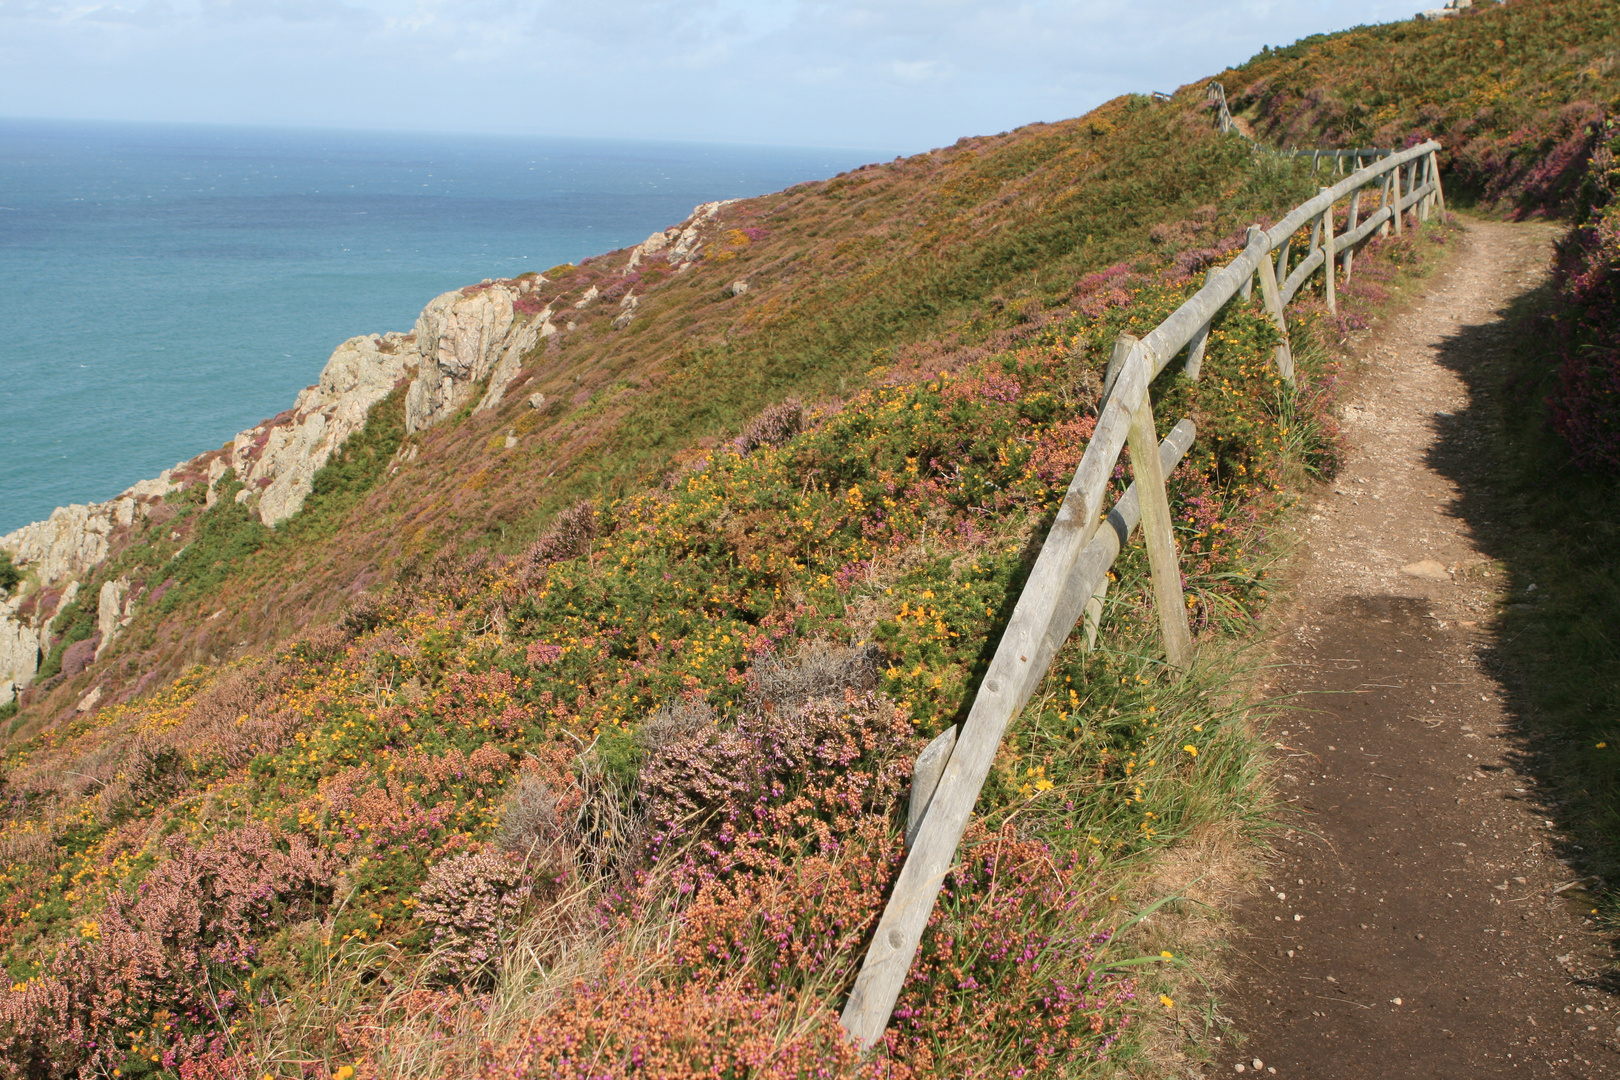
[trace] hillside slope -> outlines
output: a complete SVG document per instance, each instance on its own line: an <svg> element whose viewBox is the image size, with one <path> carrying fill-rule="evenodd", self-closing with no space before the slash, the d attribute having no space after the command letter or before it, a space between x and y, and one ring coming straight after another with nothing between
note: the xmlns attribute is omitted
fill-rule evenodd
<svg viewBox="0 0 1620 1080"><path fill-rule="evenodd" d="M316 482L316 495L300 513L269 531L229 497L210 510L203 496L215 453L189 465L159 518L114 531L114 557L80 580L79 600L55 616L55 648L94 632L102 584L127 579L131 625L94 668L24 700L24 720L59 715L97 685L110 702L197 664L261 649L302 626L331 619L359 592L445 553L520 551L559 510L588 497L612 496L663 475L680 455L737 434L749 417L790 397L809 403L837 400L893 371L920 371L976 354L1072 302L1075 281L1132 257L1162 250L1148 235L1156 223L1190 218L1198 207L1216 208L1167 242L1176 247L1231 236L1257 214L1287 205L1303 189L1296 179L1249 167L1243 145L1213 136L1195 110L1137 99L1120 99L1077 121L1035 126L721 207L698 225L687 251L619 251L546 273L551 280L517 301L559 330L539 342L505 393L502 406L404 437L404 393L373 411L370 425Z"/></svg>
<svg viewBox="0 0 1620 1080"><path fill-rule="evenodd" d="M15 983L0 999L0 1064L14 1076L440 1076L1085 1074L1132 1061L1145 1014L1180 1015L1152 972L1176 950L1119 935L1131 880L1197 844L1262 828L1267 800L1250 716L1229 704L1218 668L1169 679L1154 644L1142 552L1121 559L1099 649L1070 645L1009 735L878 1060L860 1063L839 1036L835 1014L901 853L909 765L924 741L961 717L1093 422L1111 341L1153 327L1261 222L1315 192L1308 167L1213 133L1198 85L1163 103L1125 97L1076 120L1022 129L702 212L674 236L500 287L556 332L536 337L495 408L474 412L470 393L418 431L425 394L398 384L319 474L301 511L270 530L235 476L194 463L155 510L129 522L54 621L58 641L88 640L104 585L129 581L129 623L100 658L30 695L12 722L0 843L0 957ZM1301 484L1334 468L1332 346L1447 241L1439 229L1373 243L1331 317L1308 301L1290 316L1299 382L1291 393L1272 371L1276 330L1255 306L1233 305L1216 323L1200 382L1168 368L1153 392L1161 428L1192 415L1200 440L1171 483L1194 623L1212 657L1264 604L1266 537Z"/></svg>
<svg viewBox="0 0 1620 1080"><path fill-rule="evenodd" d="M1402 22L1307 38L1285 48L1272 49L1221 75L1232 107L1274 146L1407 146L1434 137L1448 148L1447 177L1450 193L1516 214L1571 210L1603 118L1620 106L1620 10L1604 0L1516 0L1508 4L1479 3L1448 20Z"/></svg>

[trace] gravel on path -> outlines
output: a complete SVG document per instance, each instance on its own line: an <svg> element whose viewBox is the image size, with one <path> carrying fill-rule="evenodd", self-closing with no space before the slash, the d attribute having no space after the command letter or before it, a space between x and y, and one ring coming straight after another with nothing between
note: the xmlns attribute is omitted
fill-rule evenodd
<svg viewBox="0 0 1620 1080"><path fill-rule="evenodd" d="M1490 417L1456 372L1512 344L1501 309L1543 280L1556 230L1549 226L1478 222L1468 225L1455 258L1405 309L1389 317L1360 343L1361 372L1349 384L1342 417L1349 450L1344 470L1300 520L1301 538L1265 695L1289 697L1293 708L1275 730L1281 797L1293 810L1256 895L1239 909L1233 976L1225 1007L1235 1027L1210 1075L1252 1074L1332 1080L1363 1078L1592 1077L1620 1075L1620 1005L1592 979L1608 959L1549 809L1517 750L1523 744L1502 688L1484 664L1504 583L1500 567L1482 555L1476 532L1490 522L1465 521L1458 509L1468 478L1439 463L1492 454Z"/></svg>

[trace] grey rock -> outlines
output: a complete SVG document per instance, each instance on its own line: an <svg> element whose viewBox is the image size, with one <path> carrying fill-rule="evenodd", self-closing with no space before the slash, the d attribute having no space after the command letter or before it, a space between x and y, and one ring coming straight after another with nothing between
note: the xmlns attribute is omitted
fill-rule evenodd
<svg viewBox="0 0 1620 1080"><path fill-rule="evenodd" d="M113 581L108 581L103 584L98 597L98 629L101 642L94 657L99 659L123 627L131 621L129 614L129 599L130 581L126 576Z"/></svg>

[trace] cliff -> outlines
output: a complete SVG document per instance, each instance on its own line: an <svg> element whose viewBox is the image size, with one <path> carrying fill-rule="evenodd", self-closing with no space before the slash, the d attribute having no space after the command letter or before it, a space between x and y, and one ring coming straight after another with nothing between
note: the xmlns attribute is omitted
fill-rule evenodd
<svg viewBox="0 0 1620 1080"><path fill-rule="evenodd" d="M230 444L181 463L105 502L59 508L48 518L0 536L0 546L24 573L24 584L0 601L0 706L12 701L33 682L64 628L51 629L77 599L78 587L130 541L134 526L175 493L201 485L204 506L214 506L222 480L239 482L231 498L247 507L262 524L273 529L297 515L314 488L316 475L366 422L372 408L405 382L404 431L411 436L468 409L475 413L496 409L532 350L548 339L575 329L587 308L612 305L614 329L624 330L635 316L640 296L624 288L607 301L595 283L566 299L539 300L549 280L532 273L509 281L490 281L440 295L426 305L411 331L356 337L336 347L315 384L301 391L291 409L238 434ZM616 274L620 282L631 278L646 259L658 257L677 270L691 266L724 201L699 205L688 220L631 249ZM135 607L151 592L120 578L101 585L94 625L98 658L133 620Z"/></svg>

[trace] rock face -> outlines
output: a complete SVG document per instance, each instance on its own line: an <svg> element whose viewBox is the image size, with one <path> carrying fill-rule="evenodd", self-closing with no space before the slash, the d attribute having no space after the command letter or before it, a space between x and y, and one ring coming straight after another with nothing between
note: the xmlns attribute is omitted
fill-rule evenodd
<svg viewBox="0 0 1620 1080"><path fill-rule="evenodd" d="M43 584L48 585L79 574L102 561L108 553L108 541L115 528L133 523L139 503L132 490L107 503L84 505L77 504L56 508L47 520L26 525L0 538L0 547L10 552L16 562L31 569ZM173 487L168 481L169 471L165 471L158 483L162 493Z"/></svg>
<svg viewBox="0 0 1620 1080"><path fill-rule="evenodd" d="M406 398L406 431L408 435L442 421L470 402L477 391L477 385L487 377L490 385L476 407L481 410L495 407L519 369L523 353L536 344L544 318L531 318L515 314L513 302L520 294L519 288L498 283L441 295L431 302L418 318L414 332L421 365Z"/></svg>
<svg viewBox="0 0 1620 1080"><path fill-rule="evenodd" d="M10 598L0 598L0 704L6 704L34 681L42 654L50 648L49 622L76 599L79 577L91 571L108 556L114 533L147 513L152 502L177 486L170 479L173 470L166 470L156 479L139 483L116 498L104 503L58 507L47 520L22 527L0 538L0 545L32 580ZM30 586L35 590L60 590L56 602L44 610L36 603L30 616L22 614L23 597Z"/></svg>
<svg viewBox="0 0 1620 1080"><path fill-rule="evenodd" d="M259 492L258 515L266 525L273 526L297 513L312 489L314 475L355 431L363 427L368 410L390 393L397 382L420 367L420 358L409 335L394 333L349 339L334 351L316 384L301 392L291 413L239 433L231 449L231 465L250 490ZM224 470L210 471L210 492Z"/></svg>
<svg viewBox="0 0 1620 1080"><path fill-rule="evenodd" d="M108 581L103 584L98 597L98 630L100 637L100 645L95 655L98 659L120 631L132 621L130 591L130 581L126 576L113 581Z"/></svg>
<svg viewBox="0 0 1620 1080"><path fill-rule="evenodd" d="M0 603L0 704L7 704L22 690L32 683L37 672L41 653L41 631L24 623L17 617L15 604Z"/></svg>

